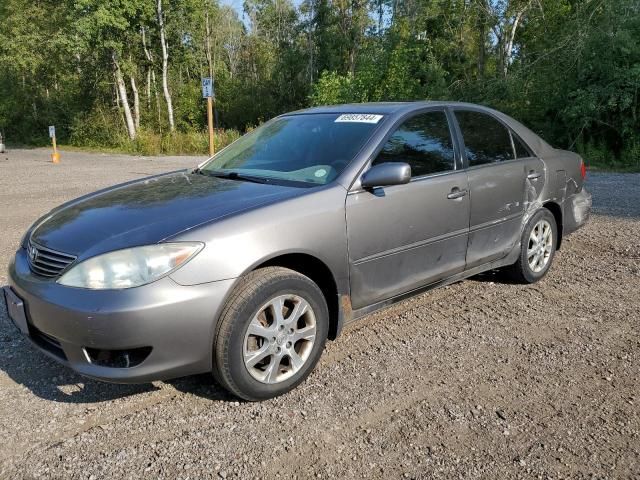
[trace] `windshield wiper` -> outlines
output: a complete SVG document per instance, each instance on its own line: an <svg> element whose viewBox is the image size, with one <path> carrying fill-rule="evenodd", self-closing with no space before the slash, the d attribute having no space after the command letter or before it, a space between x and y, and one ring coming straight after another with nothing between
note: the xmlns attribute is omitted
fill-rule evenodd
<svg viewBox="0 0 640 480"><path fill-rule="evenodd" d="M209 176L233 180L245 181L262 184L269 183L269 179L262 177L258 177L244 174L232 171L228 172L216 171L212 171L197 169L196 173Z"/></svg>

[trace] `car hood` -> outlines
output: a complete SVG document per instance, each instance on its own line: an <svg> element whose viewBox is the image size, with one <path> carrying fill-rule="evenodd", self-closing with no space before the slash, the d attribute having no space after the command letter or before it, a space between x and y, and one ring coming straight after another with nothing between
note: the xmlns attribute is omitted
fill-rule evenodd
<svg viewBox="0 0 640 480"><path fill-rule="evenodd" d="M300 194L307 189L271 184L262 184L218 178L183 172L153 177L106 189L70 202L52 211L36 226L31 234L32 241L43 246L83 258L109 251L141 245L156 243L202 224L255 207Z"/></svg>

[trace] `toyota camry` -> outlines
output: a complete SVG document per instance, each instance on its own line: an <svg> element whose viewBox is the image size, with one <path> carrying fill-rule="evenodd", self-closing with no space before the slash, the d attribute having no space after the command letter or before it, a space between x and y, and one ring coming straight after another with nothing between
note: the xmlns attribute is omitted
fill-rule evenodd
<svg viewBox="0 0 640 480"><path fill-rule="evenodd" d="M587 221L592 199L584 187L585 164L578 154L553 148L521 123L495 110L476 105L448 102L354 104L313 108L282 115L260 126L195 168L141 179L89 194L53 209L28 229L9 268L9 285L3 289L11 321L39 350L85 376L110 382L139 383L209 372L229 391L245 400L262 400L287 392L305 380L319 360L327 339L336 339L343 326L375 310L421 292L493 269L522 283L534 283L546 275L564 238Z"/></svg>

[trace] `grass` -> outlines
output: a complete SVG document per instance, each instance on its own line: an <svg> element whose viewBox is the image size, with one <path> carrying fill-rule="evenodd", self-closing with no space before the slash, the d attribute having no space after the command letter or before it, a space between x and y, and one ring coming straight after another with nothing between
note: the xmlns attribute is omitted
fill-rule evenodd
<svg viewBox="0 0 640 480"><path fill-rule="evenodd" d="M97 146L83 146L64 143L66 144L59 144L58 149L62 151L77 152L96 153L119 154L132 154L130 150L118 147L108 146L103 147ZM137 154L143 156L141 153L137 153ZM201 154L205 156L205 153ZM172 155L171 153L166 155Z"/></svg>
<svg viewBox="0 0 640 480"><path fill-rule="evenodd" d="M150 156L163 155L206 155L209 150L208 131L177 131L170 133L158 133L151 130L140 129L135 139L131 140L121 129L109 128L100 129L93 126L82 129L78 128L73 131L68 141L63 142L65 146L85 150ZM215 150L218 151L241 136L237 130L229 129L218 129L215 133Z"/></svg>
<svg viewBox="0 0 640 480"><path fill-rule="evenodd" d="M81 137L73 136L58 143L59 148L68 151L78 151L100 153L125 154L147 156L170 155L190 155L207 156L209 151L208 140L208 133L195 131L161 134L149 131L139 130L136 140L131 140L124 134L87 137ZM215 134L215 152L220 150L241 136L237 130L228 130L218 129ZM44 140L25 145L21 144L12 144L11 148L51 148L50 141Z"/></svg>

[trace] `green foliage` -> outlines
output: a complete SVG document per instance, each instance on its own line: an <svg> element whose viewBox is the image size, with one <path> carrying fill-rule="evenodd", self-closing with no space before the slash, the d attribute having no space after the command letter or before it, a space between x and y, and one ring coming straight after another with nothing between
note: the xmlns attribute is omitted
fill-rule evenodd
<svg viewBox="0 0 640 480"><path fill-rule="evenodd" d="M200 79L212 72L215 79L218 137L221 147L247 129L281 113L308 106L352 102L439 99L467 100L492 106L518 118L556 146L578 150L593 165L640 169L640 124L638 108L640 87L640 3L636 0L470 0L407 1L319 0L245 0L243 16L214 0L162 0L169 56L168 87L173 102L176 130L170 134L161 74L162 54L155 0L3 0L0 4L0 127L10 143L47 143L47 125L56 124L60 142L97 149L108 148L145 154L164 153L203 153L207 152L206 109L200 91ZM115 85L119 69L129 106L134 116L134 91L138 92L140 117L135 139L130 141L125 124L125 104Z"/></svg>
<svg viewBox="0 0 640 480"><path fill-rule="evenodd" d="M382 44L368 46L372 51L363 56L361 64L354 75L349 73L341 74L327 71L323 72L318 82L314 85L310 98L312 105L339 103L381 101L406 101L445 98L449 95L445 79L445 72L434 56L428 41L425 49L423 41L413 37L406 22L401 20L389 33Z"/></svg>
<svg viewBox="0 0 640 480"><path fill-rule="evenodd" d="M123 149L127 148L132 153L138 153L144 155L173 154L188 154L201 155L208 152L208 133L204 131L176 132L172 134L167 134L161 135L157 133L142 130L136 139L133 143L128 142L122 145ZM241 134L235 130L218 130L215 134L215 149L218 151L237 139Z"/></svg>
<svg viewBox="0 0 640 480"><path fill-rule="evenodd" d="M71 128L71 133L67 140L70 146L94 149L105 148L134 154L147 155L172 154L205 154L208 150L208 132L203 130L195 130L179 131L172 133L160 133L145 129L140 130L135 140L131 141L122 126L122 121L118 115L103 108L96 108L87 115L78 117ZM241 132L231 129L220 129L215 132L215 145L216 151L224 147L239 138Z"/></svg>

